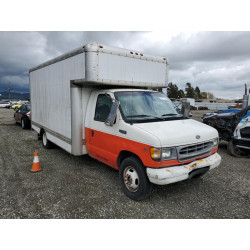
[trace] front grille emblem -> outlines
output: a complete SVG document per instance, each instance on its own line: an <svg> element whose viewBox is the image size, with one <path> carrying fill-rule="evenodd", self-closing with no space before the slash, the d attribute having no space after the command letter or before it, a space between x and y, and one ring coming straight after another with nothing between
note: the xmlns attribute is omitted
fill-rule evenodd
<svg viewBox="0 0 250 250"><path fill-rule="evenodd" d="M196 139L200 139L200 135L196 135Z"/></svg>

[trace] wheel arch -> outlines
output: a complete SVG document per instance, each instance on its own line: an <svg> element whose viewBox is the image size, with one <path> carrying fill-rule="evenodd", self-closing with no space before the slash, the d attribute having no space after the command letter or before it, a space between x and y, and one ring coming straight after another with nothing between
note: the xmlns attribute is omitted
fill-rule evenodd
<svg viewBox="0 0 250 250"><path fill-rule="evenodd" d="M42 138L42 136L45 131L46 130L42 127L41 127L37 135L38 136L38 140L41 140Z"/></svg>
<svg viewBox="0 0 250 250"><path fill-rule="evenodd" d="M39 135L42 136L44 132L45 133L46 132L44 128L42 126L40 129Z"/></svg>
<svg viewBox="0 0 250 250"><path fill-rule="evenodd" d="M117 165L119 170L121 164L123 160L129 157L133 156L138 159L141 163L143 165L144 165L142 161L138 155L130 151L124 150L122 150L119 154L117 160Z"/></svg>

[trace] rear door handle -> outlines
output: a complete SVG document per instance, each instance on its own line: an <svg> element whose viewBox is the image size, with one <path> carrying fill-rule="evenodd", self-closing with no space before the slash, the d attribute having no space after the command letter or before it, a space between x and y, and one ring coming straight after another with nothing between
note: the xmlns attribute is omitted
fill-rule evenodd
<svg viewBox="0 0 250 250"><path fill-rule="evenodd" d="M94 134L94 131L92 129L91 131L91 135L93 138Z"/></svg>

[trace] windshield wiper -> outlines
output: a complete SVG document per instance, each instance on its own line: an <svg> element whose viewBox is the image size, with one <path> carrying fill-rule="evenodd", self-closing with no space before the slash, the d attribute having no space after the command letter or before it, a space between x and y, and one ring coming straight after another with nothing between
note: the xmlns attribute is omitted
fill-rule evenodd
<svg viewBox="0 0 250 250"><path fill-rule="evenodd" d="M151 117L157 119L164 120L164 118L154 116L150 115L133 115L129 116L126 117L132 117L130 118L135 117Z"/></svg>
<svg viewBox="0 0 250 250"><path fill-rule="evenodd" d="M172 113L168 113L170 114L164 114L161 116L170 116L179 115L181 114Z"/></svg>
<svg viewBox="0 0 250 250"><path fill-rule="evenodd" d="M126 116L129 117L148 117L148 115L129 115L131 116Z"/></svg>

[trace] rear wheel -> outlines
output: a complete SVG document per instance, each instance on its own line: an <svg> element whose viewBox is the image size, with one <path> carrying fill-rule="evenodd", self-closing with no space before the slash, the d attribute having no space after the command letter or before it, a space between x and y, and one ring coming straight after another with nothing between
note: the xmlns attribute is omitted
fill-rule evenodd
<svg viewBox="0 0 250 250"><path fill-rule="evenodd" d="M47 139L47 135L45 131L43 131L42 136L42 144L45 149L48 149L52 148L52 143Z"/></svg>
<svg viewBox="0 0 250 250"><path fill-rule="evenodd" d="M133 157L129 157L122 161L119 171L119 175L122 191L130 198L137 201L142 200L146 198L151 194L153 187L153 185L149 180L147 176L145 167L144 166L141 162L140 160L135 157L131 156Z"/></svg>
<svg viewBox="0 0 250 250"><path fill-rule="evenodd" d="M27 129L28 127L26 119L22 119L21 121L21 125L22 129Z"/></svg>

